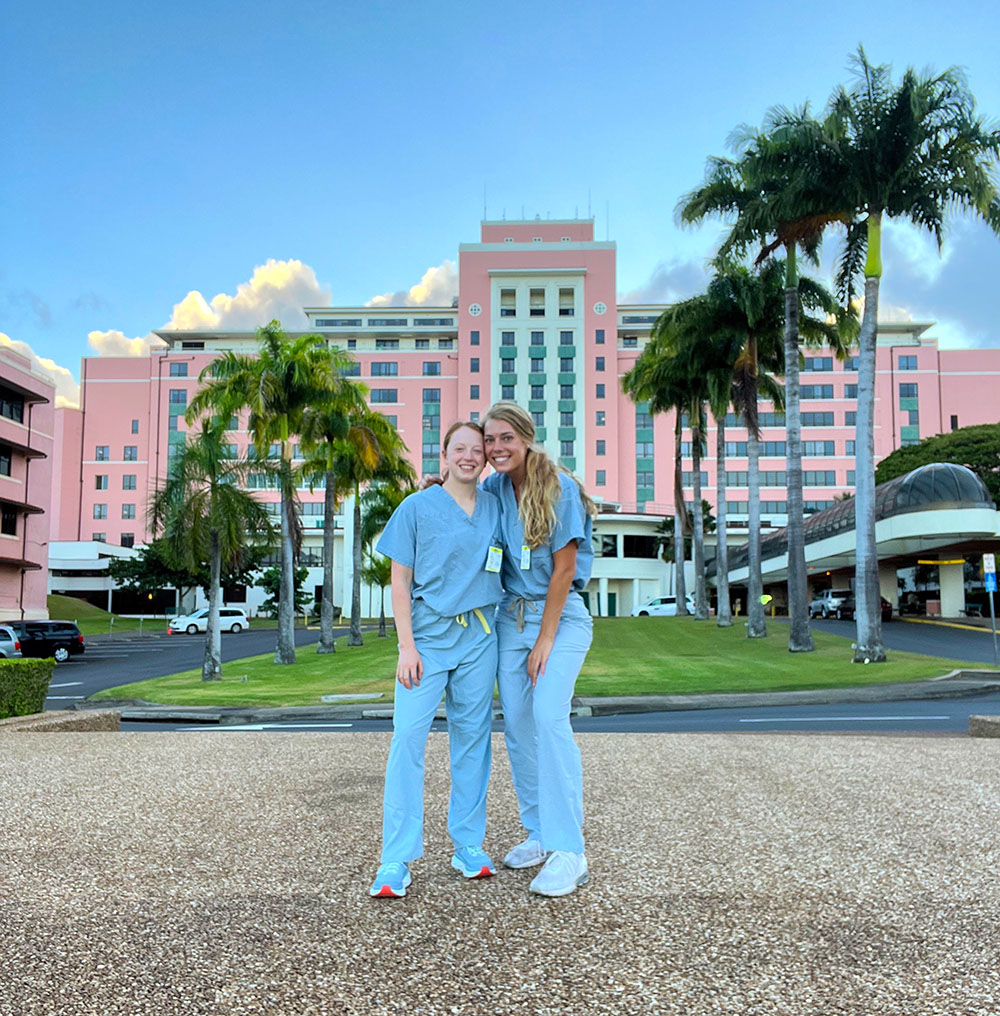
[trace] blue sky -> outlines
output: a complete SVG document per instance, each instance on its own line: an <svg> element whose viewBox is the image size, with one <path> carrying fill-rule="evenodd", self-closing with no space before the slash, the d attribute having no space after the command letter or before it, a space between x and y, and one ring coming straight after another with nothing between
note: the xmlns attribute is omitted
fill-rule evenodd
<svg viewBox="0 0 1000 1016"><path fill-rule="evenodd" d="M729 132L740 123L758 124L771 104L824 103L835 85L848 79L848 55L863 41L871 59L902 69L962 65L988 119L1000 118L997 18L986 2L789 3L510 2L500 5L443 2L346 4L335 2L111 3L19 5L7 9L0 64L5 162L0 182L0 332L66 369L69 386L83 354L141 351L150 331L173 321L249 328L255 315L280 311L292 326L295 305L327 295L335 304L363 303L381 294L402 294L425 277L431 295L449 290L458 242L477 240L485 190L489 217L585 215L589 195L599 237L618 241L620 294L668 300L697 290L721 226L679 231L672 218L678 197L701 181L707 155L724 153ZM901 227L887 236L883 298L887 313L940 322L938 333L946 343L1000 345L992 295L1000 272L1000 242L983 227L959 221L949 235L944 260L928 241Z"/></svg>

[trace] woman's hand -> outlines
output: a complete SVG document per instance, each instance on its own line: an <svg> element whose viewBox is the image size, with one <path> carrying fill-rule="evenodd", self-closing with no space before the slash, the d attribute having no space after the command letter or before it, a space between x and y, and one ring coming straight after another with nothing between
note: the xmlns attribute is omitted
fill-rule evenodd
<svg viewBox="0 0 1000 1016"><path fill-rule="evenodd" d="M527 670L532 686L536 686L538 678L544 675L546 663L554 644L554 638L540 633L528 657Z"/></svg>
<svg viewBox="0 0 1000 1016"><path fill-rule="evenodd" d="M396 678L407 690L419 686L423 671L423 665L420 656L414 646L406 648L400 647L396 673Z"/></svg>

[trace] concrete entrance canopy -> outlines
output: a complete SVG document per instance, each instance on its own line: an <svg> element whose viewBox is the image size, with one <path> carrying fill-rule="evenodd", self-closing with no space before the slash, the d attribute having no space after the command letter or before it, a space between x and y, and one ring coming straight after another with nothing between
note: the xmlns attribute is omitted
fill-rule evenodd
<svg viewBox="0 0 1000 1016"><path fill-rule="evenodd" d="M1000 540L1000 515L982 481L967 467L945 463L928 464L876 487L876 531L877 551L880 563L898 562L903 566L916 563L915 557L932 553L943 560L966 553L993 549ZM855 502L851 498L810 516L804 523L805 553L809 574L853 570L855 566ZM761 539L762 574L765 584L787 581L787 531L783 528ZM729 583L736 584L748 583L747 551L745 546L730 550ZM895 602L895 587L890 597L883 588L883 595ZM708 573L714 578L714 564Z"/></svg>

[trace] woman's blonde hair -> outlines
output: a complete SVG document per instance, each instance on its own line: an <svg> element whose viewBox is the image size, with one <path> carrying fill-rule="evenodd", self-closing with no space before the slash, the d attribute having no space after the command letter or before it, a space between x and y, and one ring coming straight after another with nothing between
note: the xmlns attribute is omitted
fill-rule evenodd
<svg viewBox="0 0 1000 1016"><path fill-rule="evenodd" d="M555 506L561 496L560 471L571 476L578 485L585 512L596 516L596 506L576 477L551 459L544 447L535 441L535 428L531 416L517 404L509 401L493 403L482 419L483 424L496 420L509 424L528 447L525 459L525 480L519 495L519 516L522 523L527 544L533 549L548 541L556 524Z"/></svg>

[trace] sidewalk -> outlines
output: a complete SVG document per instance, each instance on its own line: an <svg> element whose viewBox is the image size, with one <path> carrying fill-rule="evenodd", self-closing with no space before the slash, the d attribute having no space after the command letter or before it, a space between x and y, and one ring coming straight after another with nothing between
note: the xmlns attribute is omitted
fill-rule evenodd
<svg viewBox="0 0 1000 1016"><path fill-rule="evenodd" d="M387 733L246 735L229 738L166 733L160 735L22 734L5 742L0 762L2 854L0 1016L200 1016L376 1014L492 1016L625 1014L815 1016L918 1016L1000 1012L1000 908L995 875L1000 859L1000 743L960 739L770 735L601 735L582 746L590 885L564 900L529 896L530 871L501 871L497 878L467 882L451 870L445 825L448 790L446 734L431 734L428 752L426 857L413 865L414 880L405 901L371 900L366 894L377 860ZM496 734L485 847L496 858L521 836L502 738Z"/></svg>

